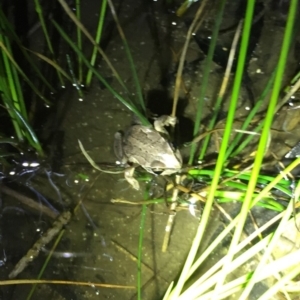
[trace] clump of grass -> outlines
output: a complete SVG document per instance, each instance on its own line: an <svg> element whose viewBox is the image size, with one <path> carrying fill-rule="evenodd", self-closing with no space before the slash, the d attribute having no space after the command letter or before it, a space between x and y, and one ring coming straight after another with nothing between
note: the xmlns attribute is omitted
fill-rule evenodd
<svg viewBox="0 0 300 300"><path fill-rule="evenodd" d="M136 89L136 93L138 98L133 100L129 98L125 99L112 88L112 87L100 74L92 65L93 61L90 63L84 54L72 40L64 31L58 23L53 20L54 25L63 38L71 47L75 52L83 63L87 66L88 73L92 72L103 85L123 104L134 114L136 115L143 125L148 125L150 124L145 115L145 105L141 89L133 59L130 50L127 40L121 26L120 25L112 2L108 1L109 6L112 14L115 21L126 52L126 57L128 58L130 67L133 75ZM122 87L127 95L129 94L128 90L126 86L118 73L107 56L98 44L89 33L84 26L72 11L64 0L58 0L68 15L76 25L84 34L94 46L107 64ZM100 31L102 24L103 20L99 20ZM100 15L103 19L105 15L104 13ZM103 10L107 8L104 6Z"/></svg>
<svg viewBox="0 0 300 300"><path fill-rule="evenodd" d="M248 1L244 20L242 37L232 94L221 146L218 155L216 165L205 193L205 205L195 238L178 281L169 288L164 298L166 300L177 299L222 299L238 292L242 293L238 299L247 299L255 283L280 272L287 268L286 261L300 254L298 250L294 254L289 254L276 261L270 260L272 251L292 214L294 210L294 203L298 201L300 184L298 184L294 193L289 190L289 181L283 181L284 175L290 172L300 163L300 158L297 159L279 175L275 178L271 178L264 189L258 193L254 192L259 181L264 180L260 169L267 149L269 134L278 100L288 52L291 41L297 5L297 1L291 1L289 13L277 68L269 82L268 88L272 87L272 92L266 116L257 129L260 134L260 139L255 155L254 162L249 171L240 171L236 178L247 174L246 187L239 181L231 180L227 182L237 193L240 188L244 189L237 199L231 189L229 198L238 200L243 202L239 215L227 225L225 229L211 245L196 259L196 255L201 244L211 211L215 199L226 195L219 190L227 170L223 167L228 164L228 157L234 157L241 152L241 148L236 149L242 134L237 135L234 141L230 146L229 141L232 130L238 96L241 85L254 8L254 1ZM267 236L244 252L239 252L246 246L249 241L260 234L269 224L257 229L254 233L245 240L241 241L241 236L250 208L261 202L264 197L269 197L268 192L281 181L285 186L284 190L291 196L287 208L278 206L273 201L269 202L264 208L268 209L274 203L277 211L283 211L273 219L271 223L280 220L278 227L273 234ZM235 230L227 254L208 271L185 290L185 284L194 272L199 269L202 263L209 258L215 248L231 230ZM277 277L277 283L264 294L260 299L268 299L285 287L288 281L300 273L299 260L295 261L288 266L292 268L282 277ZM235 280L227 280L228 275L247 261L251 261L259 252L265 250L263 257L256 269ZM243 129L246 129L258 109L268 90L265 91L245 122ZM202 172L196 169L188 172L197 176ZM193 161L193 150L192 152L190 162ZM205 156L203 151L199 158ZM198 132L198 127L194 132Z"/></svg>
<svg viewBox="0 0 300 300"><path fill-rule="evenodd" d="M6 35L0 34L0 46L2 54L0 58L1 80L0 79L1 100L11 120L15 134L17 142L21 144L26 141L35 149L40 156L44 155L41 145L34 131L29 123L28 115L21 85L21 80L25 81L39 97L49 104L49 102L35 86L31 80L27 76L20 67L14 58L11 45L11 42ZM11 32L11 28L1 9L0 11L0 26L4 32L4 30Z"/></svg>

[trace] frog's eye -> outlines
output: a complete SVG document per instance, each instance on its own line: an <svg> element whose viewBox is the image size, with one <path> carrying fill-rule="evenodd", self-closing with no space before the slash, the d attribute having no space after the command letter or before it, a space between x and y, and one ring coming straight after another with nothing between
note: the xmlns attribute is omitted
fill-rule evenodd
<svg viewBox="0 0 300 300"><path fill-rule="evenodd" d="M154 169L161 169L166 168L166 166L163 162L159 161L152 161L150 167Z"/></svg>

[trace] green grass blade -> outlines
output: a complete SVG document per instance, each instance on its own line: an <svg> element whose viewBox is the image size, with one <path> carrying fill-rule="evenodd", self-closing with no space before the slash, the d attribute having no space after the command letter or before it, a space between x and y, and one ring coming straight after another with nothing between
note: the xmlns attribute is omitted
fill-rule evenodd
<svg viewBox="0 0 300 300"><path fill-rule="evenodd" d="M203 75L202 82L200 90L200 94L198 98L197 112L194 126L193 135L194 137L198 135L200 126L203 108L203 105L207 89L208 81L210 73L212 61L213 61L213 54L215 50L216 45L219 31L223 15L226 0L221 0L219 4L217 11L218 11L212 35L211 41L209 47L208 54L205 61L204 73ZM193 162L194 158L197 144L193 143L190 150L189 162L190 166ZM199 159L203 159L203 150L199 158ZM204 154L206 150L204 147Z"/></svg>
<svg viewBox="0 0 300 300"><path fill-rule="evenodd" d="M78 81L75 75L73 64L72 62L69 54L66 54L66 59L69 70L70 75L71 73L72 83L73 85L76 89L78 93L79 97L79 99L83 99L83 94L80 83ZM82 61L82 58L81 59Z"/></svg>
<svg viewBox="0 0 300 300"><path fill-rule="evenodd" d="M102 36L102 32L105 16L107 5L107 0L103 0L102 3L99 18L96 36L95 40L97 44L100 44L101 36ZM97 55L97 48L95 47L94 46L93 50L90 63L93 67L94 66L96 61ZM86 86L90 86L90 85L92 78L92 72L89 68L86 79Z"/></svg>
<svg viewBox="0 0 300 300"><path fill-rule="evenodd" d="M141 86L139 82L139 81L135 66L128 43L122 28L120 24L113 4L111 0L107 0L111 10L111 12L115 21L121 38L124 45L124 47L127 57L128 58L135 84L137 96L139 101L140 109L142 109L142 113L146 113L146 109L143 97Z"/></svg>
<svg viewBox="0 0 300 300"><path fill-rule="evenodd" d="M136 108L134 104L129 101L127 101L110 86L107 82L97 71L89 62L83 54L78 48L71 40L69 37L57 23L53 20L52 21L54 25L61 35L73 49L76 53L77 55L81 56L82 59L86 66L92 70L95 75L112 94L114 96L131 111L140 119L143 125L150 125L150 124L146 117Z"/></svg>
<svg viewBox="0 0 300 300"><path fill-rule="evenodd" d="M141 217L139 234L138 253L138 257L137 266L138 270L137 275L137 299L140 300L142 299L142 294L141 296L142 290L142 248L144 235L145 227L146 214L147 210L147 206L146 205L142 205ZM145 200L149 198L146 195L145 194Z"/></svg>
<svg viewBox="0 0 300 300"><path fill-rule="evenodd" d="M21 112L25 119L27 119L27 113L26 108L24 103L23 94L21 89L21 85L19 79L16 69L9 59L5 51L2 51L3 62L4 62L5 73L8 83L10 94L9 96L7 93L7 97L11 98L13 101L15 107ZM13 56L12 53L11 46L8 38L4 35L0 34L0 40L7 49L11 56Z"/></svg>
<svg viewBox="0 0 300 300"><path fill-rule="evenodd" d="M281 88L281 84L283 76L287 58L290 47L293 30L294 23L297 10L298 0L291 0L290 5L288 17L286 26L281 50L273 88L270 101L261 136L257 152L255 159L250 181L249 187L247 191L244 204L241 212L244 217L240 221L240 225L243 226L246 218L253 192L255 188L256 183L256 179L259 174L261 165L263 158L268 139L269 133L272 123L277 102ZM250 280L243 293L239 299L247 299L250 292L254 284L254 281ZM236 231L234 234L233 241L238 241L241 231ZM256 268L255 275L259 269L260 268ZM231 247L235 247L234 243Z"/></svg>
<svg viewBox="0 0 300 300"><path fill-rule="evenodd" d="M222 85L221 85L219 94L215 106L214 104L214 109L212 117L207 128L208 131L213 130L220 112L222 101L223 103L223 98L227 87L230 76L231 71L234 60L236 50L238 42L240 37L242 25L243 25L243 21L240 21L240 22L235 33L230 52L228 58L227 66L224 75ZM205 138L202 144L201 151L199 157L199 159L201 162L205 155L210 139L211 135L210 134L205 137Z"/></svg>
<svg viewBox="0 0 300 300"><path fill-rule="evenodd" d="M52 55L53 60L55 61L55 56L53 47L49 35L45 21L42 10L42 8L40 5L40 4L39 0L34 0L35 4L35 8L38 15L39 19L44 35L49 50ZM61 86L64 86L64 82L60 72L57 72L57 73Z"/></svg>
<svg viewBox="0 0 300 300"><path fill-rule="evenodd" d="M272 87L276 72L276 68L270 78L266 86L258 100L255 106L251 111L241 128L242 130L246 130L248 126L266 97L270 91ZM244 135L239 132L235 137L233 141L228 149L227 153L227 157L234 157L240 153L250 142L254 138L251 135L244 138L241 144L240 142ZM291 89L286 87L284 90L287 93L283 99L278 102L275 112L277 112L290 98L299 88L299 82L296 82L299 80L300 72L293 77L290 83ZM295 29L293 33L293 39L298 35L299 29L300 20L296 20ZM263 123L260 123L253 131L258 132L261 130ZM234 150L234 149L239 143L239 147Z"/></svg>
<svg viewBox="0 0 300 300"><path fill-rule="evenodd" d="M52 246L51 250L47 256L45 261L36 279L41 279L50 261L55 250L61 241L62 238L65 232L65 229L62 229L59 234L55 241L53 246ZM31 289L29 293L26 298L26 300L28 300L32 299L32 297L37 286L37 284L33 284Z"/></svg>
<svg viewBox="0 0 300 300"><path fill-rule="evenodd" d="M250 34L255 1L248 1L247 4L246 13L241 43L237 66L234 82L231 100L230 101L231 104L228 113L225 129L221 146L219 153L215 170L215 175L212 182L210 194L208 196L207 203L205 206L204 212L207 214L210 212L205 210L208 203L210 207L214 200L214 192L217 188L220 175L223 170L225 162L226 157L226 153L228 146L232 129L236 109L241 85L245 62L247 53L248 45ZM222 273L223 277L221 276L217 286L216 290L222 285L225 278L225 272Z"/></svg>
<svg viewBox="0 0 300 300"><path fill-rule="evenodd" d="M10 96L10 94L6 91L5 90L4 86L7 86L7 83L1 77L0 82L0 89L3 94L1 96L2 100L4 103L9 115L13 125L16 136L19 142L23 142L25 138L20 126L20 124L18 123L16 115L15 115L13 110L12 110L9 108L13 106Z"/></svg>
<svg viewBox="0 0 300 300"><path fill-rule="evenodd" d="M23 93L20 80L19 77L18 72L14 66L15 65L11 64L12 75L15 85L16 92L17 96L17 105L25 118L26 119L28 119L27 109L26 108L24 100ZM8 45L10 53L11 53L11 50L10 45ZM14 104L16 104L15 102Z"/></svg>
<svg viewBox="0 0 300 300"><path fill-rule="evenodd" d="M16 43L20 49L24 56L30 64L30 65L33 69L37 75L49 89L53 92L55 92L54 88L53 88L43 75L42 73L25 50L24 49L21 42L19 38L14 31L11 26L0 6L0 18L1 24L3 27L7 32L9 36L11 36Z"/></svg>
<svg viewBox="0 0 300 300"><path fill-rule="evenodd" d="M107 56L99 46L87 30L83 25L77 18L75 15L64 0L58 0L61 5L65 11L76 25L84 34L97 49L100 54L112 72L119 83L123 88L126 92L128 94L130 93L129 92L126 86L118 73L111 63ZM73 43L72 41L69 42ZM51 21L54 22L54 20Z"/></svg>
<svg viewBox="0 0 300 300"><path fill-rule="evenodd" d="M18 106L18 98L15 85L15 82L13 78L11 66L10 61L7 56L5 51L1 51L4 64L5 71L7 78L7 82L9 89L11 95L10 95L16 108L20 111L21 111L21 108L19 104ZM0 42L4 44L4 40L2 35L0 35Z"/></svg>
<svg viewBox="0 0 300 300"><path fill-rule="evenodd" d="M0 96L6 108L9 115L14 128L15 134L17 138L18 142L23 142L25 138L17 119L17 116L13 113L15 112L9 108L14 105L13 103L11 89L14 87L11 87L9 83L7 74L5 69L4 62L1 58L0 61L0 92L1 90ZM3 50L1 55L5 55Z"/></svg>
<svg viewBox="0 0 300 300"><path fill-rule="evenodd" d="M25 135L26 135L28 141L32 147L36 149L39 155L43 157L44 155L42 148L38 139L35 133L27 121L26 121L18 110L11 106L10 109L14 111L14 113L17 117L17 119L23 126L26 131Z"/></svg>
<svg viewBox="0 0 300 300"><path fill-rule="evenodd" d="M274 82L275 76L275 72L273 72L264 90L253 108L242 125L241 130L246 130L258 111L266 97L268 93L269 93ZM241 140L245 135L241 133L237 133L237 134L232 142L229 147L226 154L226 159L229 157L234 157L240 153L251 141L254 137L254 135L248 135L241 143ZM260 123L253 131L258 133L261 129L264 123ZM239 143L239 145L237 149L236 150L235 148ZM235 150L233 153L234 148L235 149Z"/></svg>
<svg viewBox="0 0 300 300"><path fill-rule="evenodd" d="M292 32L296 8L297 4L297 0L292 0L291 2L289 16L285 32L281 51L279 59L278 67L276 72L274 84L270 101L266 116L264 121L264 125L260 139L248 187L243 205L241 211L241 215L230 245L225 265L222 271L222 275L216 287L216 293L219 290L223 283L227 273L226 266L232 261L234 250L239 241L247 216L251 204L252 196L256 186L257 178L258 177L268 141L269 133L273 120L275 108L281 87L281 83L283 75L290 43ZM239 299L246 299L251 289L251 285L247 285L243 294Z"/></svg>
<svg viewBox="0 0 300 300"><path fill-rule="evenodd" d="M78 80L81 84L83 81L83 70L82 61L81 57L78 57ZM81 31L79 27L76 27L77 41L77 46L80 51L82 51L82 36ZM76 0L76 5L75 3L76 9L76 16L79 21L81 18L81 5L80 7L81 2L80 0Z"/></svg>
<svg viewBox="0 0 300 300"><path fill-rule="evenodd" d="M224 76L222 84L220 88L220 90L215 106L214 104L214 109L212 117L207 128L208 131L213 130L214 127L221 108L221 106L223 99L228 83L236 51L241 32L242 24L243 26L243 21L240 21L236 31L230 52L227 65ZM204 157L211 137L211 133L205 137L205 138L202 144L201 151L199 157L199 161L203 160Z"/></svg>
<svg viewBox="0 0 300 300"><path fill-rule="evenodd" d="M214 200L214 194L217 189L219 183L219 179L224 167L225 155L228 145L235 114L244 67L247 51L254 7L254 2L250 1L248 3L241 44L237 67L231 100L231 104L229 110L223 138L216 165L215 172L205 206L194 240L193 244L175 289L171 299L176 299L184 286L185 279L194 260L206 227L211 211Z"/></svg>
<svg viewBox="0 0 300 300"><path fill-rule="evenodd" d="M11 54L10 54L8 50L3 43L3 42L0 41L0 47L5 53L9 59L10 61L23 78L32 89L46 104L50 105L50 101L47 100L29 79L26 75L18 65Z"/></svg>

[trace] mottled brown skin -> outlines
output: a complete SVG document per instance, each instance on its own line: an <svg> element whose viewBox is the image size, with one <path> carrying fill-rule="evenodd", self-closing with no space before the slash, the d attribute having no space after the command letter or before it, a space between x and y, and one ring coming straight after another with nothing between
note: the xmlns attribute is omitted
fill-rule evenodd
<svg viewBox="0 0 300 300"><path fill-rule="evenodd" d="M115 148L116 155L122 164L126 164L128 162L141 166L149 172L153 173L153 171L162 171L162 175L166 175L174 173L180 170L182 165L182 159L179 151L175 151L165 138L164 139L158 131L153 128L141 125L133 125L128 129L123 138L120 133L116 133L115 138ZM133 177L134 170L135 166L131 166L125 173L125 177L130 184L136 189L140 189L138 183Z"/></svg>

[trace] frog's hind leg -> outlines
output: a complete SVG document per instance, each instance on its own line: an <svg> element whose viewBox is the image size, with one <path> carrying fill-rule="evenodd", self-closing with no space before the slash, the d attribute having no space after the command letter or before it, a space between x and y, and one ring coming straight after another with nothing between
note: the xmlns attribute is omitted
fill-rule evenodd
<svg viewBox="0 0 300 300"><path fill-rule="evenodd" d="M134 173L135 167L130 167L126 169L124 173L125 178L131 185L134 189L139 190L140 187L138 181L133 177Z"/></svg>

